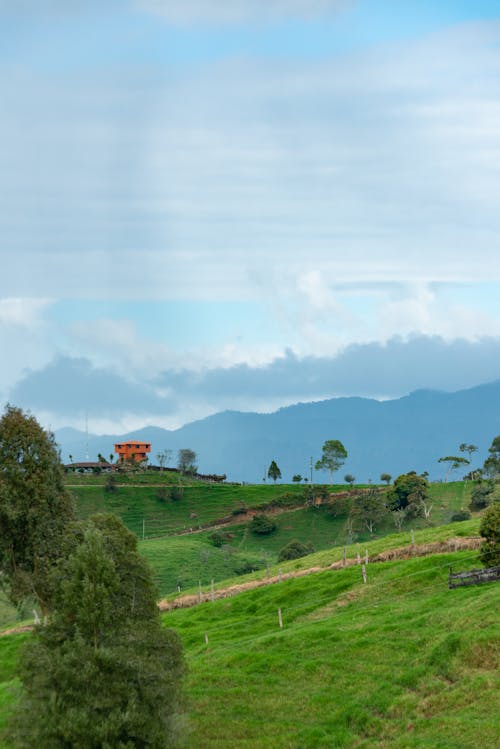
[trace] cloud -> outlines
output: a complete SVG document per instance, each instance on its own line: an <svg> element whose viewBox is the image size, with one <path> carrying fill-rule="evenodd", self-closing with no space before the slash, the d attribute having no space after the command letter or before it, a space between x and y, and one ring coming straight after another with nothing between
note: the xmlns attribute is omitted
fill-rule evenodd
<svg viewBox="0 0 500 749"><path fill-rule="evenodd" d="M298 356L290 351L263 366L236 365L226 368L167 370L155 378L129 379L108 369L93 367L88 360L60 356L42 369L30 372L9 393L10 401L43 414L58 426L80 423L85 413L94 419L119 422L125 429L148 423L174 427L217 411L229 409L270 411L287 404L344 396L396 398L421 387L453 391L500 379L500 338L486 338L476 342L459 339L449 342L437 337L417 336L408 340L395 338L384 344L377 343L350 345L334 357Z"/></svg>
<svg viewBox="0 0 500 749"><path fill-rule="evenodd" d="M212 24L230 24L256 21L261 23L285 20L291 18L308 20L336 12L347 5L349 0L137 0L140 8L162 15L169 22L179 24L207 23Z"/></svg>
<svg viewBox="0 0 500 749"><path fill-rule="evenodd" d="M158 395L150 383L129 381L123 376L116 375L112 371L95 367L86 359L60 356L40 370L28 372L14 387L9 394L9 400L31 410L49 413L60 418L65 416L70 422L86 413L99 418L115 418L120 419L123 414L132 414L139 415L146 419L157 413L164 415L172 412L173 404L169 397Z"/></svg>

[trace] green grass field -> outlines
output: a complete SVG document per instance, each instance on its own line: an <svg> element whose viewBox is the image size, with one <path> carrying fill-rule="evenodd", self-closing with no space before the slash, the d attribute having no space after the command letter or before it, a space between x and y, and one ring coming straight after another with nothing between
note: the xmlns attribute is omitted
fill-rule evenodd
<svg viewBox="0 0 500 749"><path fill-rule="evenodd" d="M500 708L500 585L496 583L470 588L447 590L448 565L465 570L478 564L476 552L459 552L403 561L368 565L368 583L363 584L359 566L288 580L193 608L168 612L163 616L164 624L177 629L184 643L189 672L186 688L188 700L185 747L205 749L332 749L393 749L492 749L498 745ZM14 699L16 652L25 636L0 637L0 726L4 723ZM444 528L420 531L428 541L443 538ZM395 546L407 541L406 536L392 538ZM283 628L279 628L278 609L282 612ZM314 555L316 563L329 552Z"/></svg>

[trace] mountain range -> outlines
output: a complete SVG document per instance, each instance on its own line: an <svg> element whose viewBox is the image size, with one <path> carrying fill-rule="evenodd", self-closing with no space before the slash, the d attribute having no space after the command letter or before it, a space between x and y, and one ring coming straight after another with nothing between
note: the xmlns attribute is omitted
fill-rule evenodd
<svg viewBox="0 0 500 749"><path fill-rule="evenodd" d="M290 482L294 473L310 479L312 466L321 456L322 444L329 439L339 439L348 450L348 458L335 479L341 482L346 473L352 473L358 482L377 481L383 472L396 476L409 470L427 471L433 480L444 478L445 468L437 462L440 457L459 454L458 447L463 442L479 446L471 465L481 466L493 438L500 433L500 380L453 393L421 389L401 398L383 401L357 397L338 398L289 406L272 413L225 411L188 424L174 431L148 425L126 435L93 435L70 428L57 429L56 436L64 462L71 453L74 460L85 460L88 447L89 460L96 460L98 452L109 457L115 442L135 439L152 442L151 462L156 463L156 454L166 448L173 451L172 466L179 448L192 448L197 454L200 473L226 473L229 480L261 483L272 460L277 462L284 482ZM313 470L313 481L327 481L327 475Z"/></svg>

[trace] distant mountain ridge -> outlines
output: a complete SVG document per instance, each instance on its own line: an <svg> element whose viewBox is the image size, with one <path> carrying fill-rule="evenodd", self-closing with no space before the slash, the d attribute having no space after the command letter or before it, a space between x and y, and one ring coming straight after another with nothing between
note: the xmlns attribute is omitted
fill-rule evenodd
<svg viewBox="0 0 500 749"><path fill-rule="evenodd" d="M401 398L384 401L358 397L338 398L309 403L299 403L268 414L232 411L224 411L186 425L176 430L167 430L151 425L127 434L99 436L88 434L89 459L95 459L99 452L106 456L112 452L114 443L134 438L152 442L151 462L155 462L157 453L166 447L174 451L174 461L178 449L189 447L197 452L200 473L226 473L230 480L261 482L271 461L275 459L281 470L284 482L289 482L295 473L310 477L310 457L314 462L320 457L322 444L328 439L341 439L348 452L348 459L336 477L339 482L347 472L354 474L358 482L377 481L383 471L395 476L409 470L428 471L432 479L443 478L444 471L438 460L441 456L457 454L459 443L472 443L480 447L474 461L475 466L482 464L493 438L500 433L500 380L453 393L421 389ZM67 462L69 453L77 460L86 459L86 433L70 428L56 430L56 438L61 448L63 460ZM326 481L326 475L314 472L314 481Z"/></svg>

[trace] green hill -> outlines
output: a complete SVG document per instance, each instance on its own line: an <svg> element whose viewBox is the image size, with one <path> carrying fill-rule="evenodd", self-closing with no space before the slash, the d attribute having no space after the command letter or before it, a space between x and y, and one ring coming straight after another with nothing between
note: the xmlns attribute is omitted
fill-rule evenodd
<svg viewBox="0 0 500 749"><path fill-rule="evenodd" d="M185 718L186 746L204 749L329 749L336 747L363 749L424 749L489 749L497 746L500 709L500 624L499 619L500 585L496 583L448 591L447 578L450 563L463 570L477 565L477 552L466 551L368 565L368 583L363 583L359 566L317 572L306 577L290 579L229 598L163 614L165 624L178 630L184 642L189 669L187 688L189 710ZM13 670L17 648L23 636L0 637L0 721L5 718L12 700ZM419 532L416 542L438 540L455 529L446 527ZM321 565L335 553L329 550L308 558L309 563ZM408 533L390 538L392 547L408 543ZM390 542L387 538L369 544L370 555ZM306 564L304 559L288 563L284 571ZM283 629L279 627L278 608L282 613Z"/></svg>

